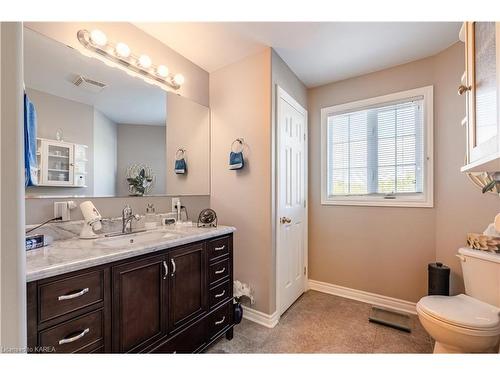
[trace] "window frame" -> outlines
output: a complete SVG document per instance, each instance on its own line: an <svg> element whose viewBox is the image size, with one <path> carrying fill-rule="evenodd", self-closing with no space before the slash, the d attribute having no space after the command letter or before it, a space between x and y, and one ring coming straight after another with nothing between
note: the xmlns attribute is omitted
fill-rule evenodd
<svg viewBox="0 0 500 375"><path fill-rule="evenodd" d="M433 95L433 85L418 88L365 99L342 104L321 108L321 205L361 206L400 207L423 207L432 208L434 204L433 178L434 174L434 153L433 136L434 132ZM423 193L408 193L396 194L394 199L386 199L384 194L372 195L339 195L331 196L327 195L328 183L327 179L328 173L327 156L328 152L327 137L327 124L329 116L347 112L352 112L366 108L417 97L423 96L423 135L424 139L423 184Z"/></svg>

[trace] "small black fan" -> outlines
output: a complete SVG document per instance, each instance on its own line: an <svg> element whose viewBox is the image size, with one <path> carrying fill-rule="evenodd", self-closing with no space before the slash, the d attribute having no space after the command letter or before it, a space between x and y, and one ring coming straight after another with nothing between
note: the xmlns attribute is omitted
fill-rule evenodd
<svg viewBox="0 0 500 375"><path fill-rule="evenodd" d="M200 227L217 227L217 216L215 211L211 209L208 208L201 211L198 218L198 222L197 226Z"/></svg>

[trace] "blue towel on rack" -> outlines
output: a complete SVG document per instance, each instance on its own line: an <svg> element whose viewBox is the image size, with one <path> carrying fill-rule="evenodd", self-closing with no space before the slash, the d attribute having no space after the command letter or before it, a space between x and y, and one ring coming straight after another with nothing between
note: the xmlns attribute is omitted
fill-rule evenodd
<svg viewBox="0 0 500 375"><path fill-rule="evenodd" d="M34 186L38 184L38 171L36 150L37 144L37 121L36 110L34 105L25 92L24 94L24 147L25 169L25 186Z"/></svg>
<svg viewBox="0 0 500 375"><path fill-rule="evenodd" d="M231 151L229 159L229 169L231 170L235 170L242 169L244 166L244 160L243 153L241 152L235 152Z"/></svg>
<svg viewBox="0 0 500 375"><path fill-rule="evenodd" d="M187 170L187 164L184 158L183 158L175 161L175 170L174 170L176 174L186 174Z"/></svg>

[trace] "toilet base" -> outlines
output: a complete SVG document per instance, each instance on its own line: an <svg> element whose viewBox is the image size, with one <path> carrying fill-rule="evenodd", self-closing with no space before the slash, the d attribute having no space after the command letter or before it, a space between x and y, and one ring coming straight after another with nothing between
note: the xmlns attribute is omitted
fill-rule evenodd
<svg viewBox="0 0 500 375"><path fill-rule="evenodd" d="M470 353L460 348L444 344L436 341L434 345L434 349L433 353L436 354L451 354ZM479 353L500 353L500 347L496 346L483 351Z"/></svg>
<svg viewBox="0 0 500 375"><path fill-rule="evenodd" d="M436 354L455 354L464 353L460 348L447 345L440 343L436 341L434 345L434 349L433 353Z"/></svg>

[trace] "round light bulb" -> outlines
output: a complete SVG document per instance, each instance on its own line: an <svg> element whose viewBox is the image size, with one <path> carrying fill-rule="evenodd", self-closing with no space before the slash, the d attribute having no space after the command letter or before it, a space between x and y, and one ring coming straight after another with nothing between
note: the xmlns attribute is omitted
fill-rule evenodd
<svg viewBox="0 0 500 375"><path fill-rule="evenodd" d="M90 32L90 39L92 43L98 46L102 47L106 45L107 43L107 37L105 33L97 29L94 30Z"/></svg>
<svg viewBox="0 0 500 375"><path fill-rule="evenodd" d="M158 75L164 78L168 76L169 72L169 68L164 65L159 65L156 69Z"/></svg>
<svg viewBox="0 0 500 375"><path fill-rule="evenodd" d="M152 62L150 57L146 55L142 55L138 58L138 62L141 67L147 69L151 66Z"/></svg>
<svg viewBox="0 0 500 375"><path fill-rule="evenodd" d="M130 48L125 43L121 42L119 42L115 47L116 54L119 56L123 58L126 58L130 56L131 52Z"/></svg>
<svg viewBox="0 0 500 375"><path fill-rule="evenodd" d="M176 84L180 86L185 82L185 79L183 75L181 74L176 74L173 79L175 83Z"/></svg>

